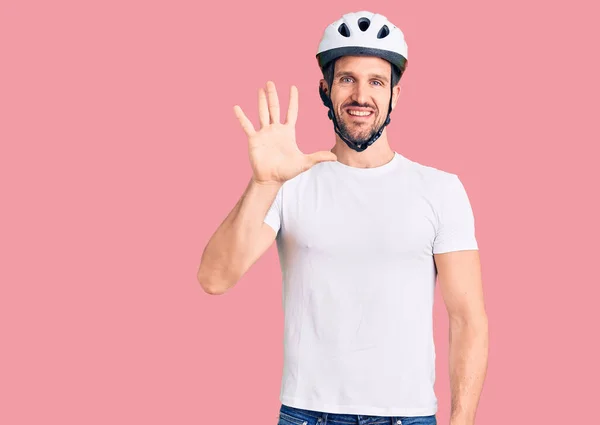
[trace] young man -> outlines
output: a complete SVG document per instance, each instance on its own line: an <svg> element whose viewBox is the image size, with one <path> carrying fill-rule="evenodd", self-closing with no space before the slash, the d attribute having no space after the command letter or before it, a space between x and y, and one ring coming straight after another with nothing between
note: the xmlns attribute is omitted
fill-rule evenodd
<svg viewBox="0 0 600 425"><path fill-rule="evenodd" d="M276 239L282 270L285 329L284 342L284 366L280 398L279 424L305 425L330 423L365 424L436 424L437 399L434 393L435 357L432 323L434 288L437 277L450 320L451 425L472 425L487 366L487 319L484 307L480 267L472 209L459 176L417 163L391 150L385 129L400 92L399 80L407 65L407 48L402 32L383 16L365 11L347 14L326 29L316 57L325 77L320 82L320 93L335 127L336 141L332 150L305 155L297 147L294 130L298 109L297 89L292 86L285 124L280 122L279 102L273 82L259 90L260 130L256 130L238 105L234 110L248 138L253 177L239 202L211 238L203 254L197 277L207 293L221 294L229 290Z"/></svg>

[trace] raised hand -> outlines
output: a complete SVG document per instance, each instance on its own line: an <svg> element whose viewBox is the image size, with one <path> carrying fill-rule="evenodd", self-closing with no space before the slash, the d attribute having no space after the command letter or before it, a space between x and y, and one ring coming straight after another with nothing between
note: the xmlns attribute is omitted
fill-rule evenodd
<svg viewBox="0 0 600 425"><path fill-rule="evenodd" d="M260 130L256 131L253 125L238 105L234 105L234 112L248 138L248 148L254 181L261 184L282 183L307 170L317 163L337 160L336 155L329 151L322 151L309 154L302 153L297 146L295 135L295 128L298 112L298 91L295 86L291 86L290 93L290 99L285 123L280 123L280 109L278 97L274 83L269 81L266 89L260 88L258 94L258 103Z"/></svg>

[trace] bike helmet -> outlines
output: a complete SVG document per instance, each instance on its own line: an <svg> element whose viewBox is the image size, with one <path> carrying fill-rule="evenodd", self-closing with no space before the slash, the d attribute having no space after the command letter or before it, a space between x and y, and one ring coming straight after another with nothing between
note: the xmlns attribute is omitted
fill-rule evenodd
<svg viewBox="0 0 600 425"><path fill-rule="evenodd" d="M329 25L325 30L319 45L316 57L322 71L331 62L343 56L372 56L379 57L389 62L398 69L400 76L404 73L407 63L407 46L402 31L397 27L387 20L385 16L366 11L344 14L342 18ZM392 101L391 97L386 119L379 130L367 141L361 144L356 144L346 139L341 133L334 113L330 95L325 94L321 88L318 89L325 106L329 107L328 116L334 123L334 130L348 146L358 152L364 151L379 138L385 126L389 124ZM328 87L332 87L332 81L328 81Z"/></svg>

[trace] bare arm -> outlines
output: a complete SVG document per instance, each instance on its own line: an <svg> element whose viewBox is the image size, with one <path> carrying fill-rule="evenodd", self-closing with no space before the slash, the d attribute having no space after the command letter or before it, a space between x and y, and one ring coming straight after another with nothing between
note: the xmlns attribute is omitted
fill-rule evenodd
<svg viewBox="0 0 600 425"><path fill-rule="evenodd" d="M488 350L488 323L484 305L479 250L466 250L434 255L441 292L449 314L450 335L449 362L451 393L451 425L474 425L476 412L487 370Z"/></svg>
<svg viewBox="0 0 600 425"><path fill-rule="evenodd" d="M205 291L212 294L221 294L230 289L262 255L274 241L276 234L274 230L263 221L281 185L276 183L270 184L260 184L251 179L245 191L235 206L210 239L203 253L198 274L198 280Z"/></svg>
<svg viewBox="0 0 600 425"><path fill-rule="evenodd" d="M298 109L298 95L296 86L292 86L290 92L290 102L285 123L280 123L280 110L278 97L274 83L268 81L266 89L259 89L258 102L260 129L257 131L238 105L234 107L235 114L248 138L249 157L253 175L243 195L233 209L210 239L203 253L197 276L201 285L206 292L213 294L221 294L231 288L248 269L267 250L277 235L270 226L264 223L265 216L283 183L323 161L334 161L338 158L332 152L324 151L307 154L302 153L297 146L295 138L295 127Z"/></svg>

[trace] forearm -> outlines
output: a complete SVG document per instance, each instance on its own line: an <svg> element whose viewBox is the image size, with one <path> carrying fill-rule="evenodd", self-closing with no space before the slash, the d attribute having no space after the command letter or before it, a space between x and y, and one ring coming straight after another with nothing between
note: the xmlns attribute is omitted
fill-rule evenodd
<svg viewBox="0 0 600 425"><path fill-rule="evenodd" d="M488 349L488 329L487 318L484 314L482 317L470 321L450 320L450 331L449 364L451 392L451 412L450 425L474 425L476 411L487 369Z"/></svg>
<svg viewBox="0 0 600 425"><path fill-rule="evenodd" d="M281 184L264 185L256 183L251 179L243 194L235 206L211 237L203 253L198 273L198 278L202 286L206 289L226 289L234 283L247 267L246 263L252 255L258 233L262 226L267 212L274 200Z"/></svg>

